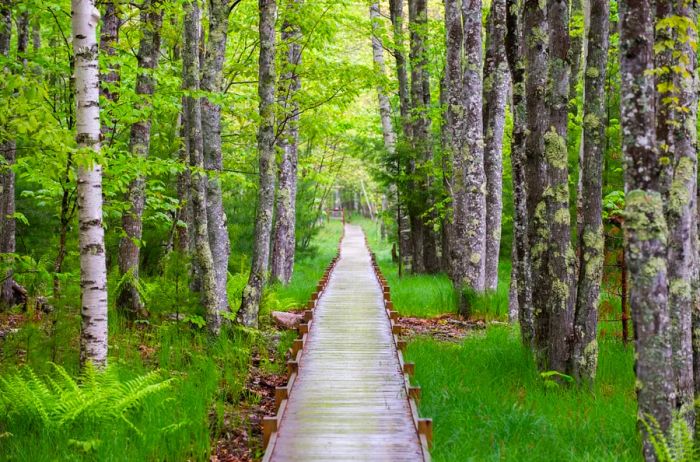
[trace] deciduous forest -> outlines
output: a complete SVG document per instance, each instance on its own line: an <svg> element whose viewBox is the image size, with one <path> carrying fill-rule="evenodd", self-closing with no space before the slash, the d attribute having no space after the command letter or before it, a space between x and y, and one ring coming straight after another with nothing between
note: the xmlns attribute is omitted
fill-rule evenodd
<svg viewBox="0 0 700 462"><path fill-rule="evenodd" d="M0 461L158 461L610 461L687 462L700 460L700 217L698 207L698 5L683 0L0 0Z"/></svg>

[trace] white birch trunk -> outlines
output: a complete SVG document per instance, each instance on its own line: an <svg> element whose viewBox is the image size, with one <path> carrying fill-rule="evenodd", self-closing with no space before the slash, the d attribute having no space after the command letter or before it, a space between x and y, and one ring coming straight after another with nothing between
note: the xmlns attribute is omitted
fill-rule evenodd
<svg viewBox="0 0 700 462"><path fill-rule="evenodd" d="M80 252L82 324L80 348L81 365L90 362L99 367L105 367L107 360L108 345L107 304L107 288L106 265L102 216L102 170L100 165L92 160L93 155L100 152L100 133L99 82L97 31L100 15L94 4L94 0L72 0L72 21L73 45L75 60L75 74L77 133L76 140L81 151L87 153L78 164L78 175L77 180L79 216L79 242Z"/></svg>

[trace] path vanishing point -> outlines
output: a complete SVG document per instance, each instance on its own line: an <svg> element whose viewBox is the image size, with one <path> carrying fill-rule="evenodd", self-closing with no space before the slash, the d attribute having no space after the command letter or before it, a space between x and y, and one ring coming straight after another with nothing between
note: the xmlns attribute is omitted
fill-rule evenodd
<svg viewBox="0 0 700 462"><path fill-rule="evenodd" d="M316 304L310 324L299 349L298 363L283 394L278 415L267 422L273 426L263 461L280 462L309 461L368 461L379 462L430 461L426 433L418 430L423 425L431 422L417 418L415 402L411 397L401 353L398 349L392 322L385 307L385 299L360 227L347 224L341 244L340 255Z"/></svg>

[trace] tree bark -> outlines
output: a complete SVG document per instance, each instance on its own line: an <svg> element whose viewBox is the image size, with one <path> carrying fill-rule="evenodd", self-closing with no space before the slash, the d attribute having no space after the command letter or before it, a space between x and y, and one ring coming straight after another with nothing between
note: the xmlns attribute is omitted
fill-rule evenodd
<svg viewBox="0 0 700 462"><path fill-rule="evenodd" d="M215 291L216 307L218 314L229 311L227 288L230 245L220 177L223 171L223 161L221 135L221 106L206 96L201 98L204 166L208 177L206 195L209 245L212 253L216 286ZM209 2L209 34L203 68L201 86L203 90L216 96L223 92L223 67L226 51L231 0L215 0Z"/></svg>
<svg viewBox="0 0 700 462"><path fill-rule="evenodd" d="M668 231L663 209L660 154L656 147L654 78L651 72L653 68L654 20L651 0L625 0L620 3L621 91L621 114L622 146L625 165L626 209L625 213L626 253L630 276L630 303L635 337L638 413L639 419L655 418L663 431L668 431L671 422L674 396L668 298L667 257L667 245ZM644 450L647 461L655 460L654 452L648 436L644 431Z"/></svg>
<svg viewBox="0 0 700 462"><path fill-rule="evenodd" d="M89 362L99 368L106 366L108 348L106 259L102 210L102 168L92 157L100 152L100 130L99 83L97 28L100 17L93 0L72 0L72 28L75 65L76 125L77 129L76 142L85 154L78 166L77 179L78 189L81 305L82 323L80 342L80 361L83 366Z"/></svg>
<svg viewBox="0 0 700 462"><path fill-rule="evenodd" d="M602 218L602 166L605 146L606 108L606 94L605 89L609 41L609 0L591 0L590 9L590 22L585 69L585 96L583 112L583 159L581 173L581 194L585 201L585 205L579 212L582 219L578 236L579 271L574 323L574 341L572 353L572 374L577 381L591 386L595 378L598 358L597 329L597 312L599 300L604 258L604 233Z"/></svg>
<svg viewBox="0 0 700 462"><path fill-rule="evenodd" d="M287 46L285 67L280 86L280 98L285 117L283 132L278 143L282 152L282 160L280 164L271 269L271 279L287 284L292 280L296 241L295 237L296 221L297 172L299 125L299 105L297 101L297 95L302 86L298 68L301 62L302 44L301 28L298 24L302 0L293 0L289 5L285 22L282 29L282 41Z"/></svg>
<svg viewBox="0 0 700 462"><path fill-rule="evenodd" d="M528 211L526 201L526 176L525 169L526 159L525 144L527 127L525 88L525 60L523 44L522 19L522 8L517 0L507 0L506 11L507 32L506 37L506 54L511 74L512 92L511 108L513 117L513 129L511 139L511 162L514 208L514 251L512 257L512 265L511 278L515 280L515 291L517 298L518 318L520 323L521 335L524 344L531 347L534 336L534 316L532 302L532 276L529 261L528 220Z"/></svg>
<svg viewBox="0 0 700 462"><path fill-rule="evenodd" d="M694 428L695 416L694 402L695 380L693 369L693 314L697 319L698 255L697 186L697 82L697 60L694 48L698 38L696 27L681 26L679 30L674 30L675 56L674 65L681 66L682 70L673 72L674 97L679 98L672 108L672 131L673 147L671 163L673 169L668 196L666 215L669 230L668 253L668 281L669 285L670 333L676 394L676 408L686 419L691 429ZM683 0L676 0L672 3L674 17L687 19L687 24L697 24L696 3ZM700 354L697 349L695 355Z"/></svg>
<svg viewBox="0 0 700 462"><path fill-rule="evenodd" d="M404 27L403 29L404 17L403 11L404 0L389 0L390 16L393 28L394 48L393 52L395 57L397 78L399 86L399 108L405 137L410 139L412 135L411 131L410 114L410 97L405 48L404 41Z"/></svg>
<svg viewBox="0 0 700 462"><path fill-rule="evenodd" d="M190 175L190 196L193 214L193 229L195 248L195 263L198 269L198 276L201 282L201 297L207 316L207 327L212 334L217 335L220 330L222 319L217 303L216 290L216 281L212 254L209 242L206 195L207 179L204 169L201 100L191 94L200 89L200 19L198 0L188 0L185 5L183 53L183 88L187 93L184 100L184 111L187 122L187 144L189 149Z"/></svg>
<svg viewBox="0 0 700 462"><path fill-rule="evenodd" d="M16 235L16 223L13 216L15 212L15 175L12 169L16 159L16 143L14 139L7 139L0 142L0 147L2 158L2 165L0 169L0 186L1 190L0 199L0 253L12 255L15 251ZM0 7L0 17L2 21L0 25L0 52L4 57L9 58L12 27L12 13L10 4L4 2ZM14 302L13 285L14 287L13 271L10 267L6 273L0 286L0 307L11 307ZM18 38L18 56L23 53L20 47Z"/></svg>
<svg viewBox="0 0 700 462"><path fill-rule="evenodd" d="M509 74L505 48L506 22L506 0L494 0L491 5L488 21L488 29L483 79L484 85L483 106L484 166L486 178L486 212L485 255L485 289L496 290L498 283L498 270L501 234L502 196L503 138L505 122L505 112L509 86Z"/></svg>
<svg viewBox="0 0 700 462"><path fill-rule="evenodd" d="M145 205L145 177L140 173L129 185L127 196L130 208L122 217L122 225L125 235L119 242L119 267L122 279L117 297L116 306L119 312L130 320L149 316L139 292L139 260L143 226L142 217ZM147 158L150 146L151 130L150 112L152 108L151 100L154 93L156 84L152 71L157 67L160 49L160 30L162 22L162 12L156 1L146 0L141 9L141 21L143 33L141 38L137 57L138 65L138 74L136 84L136 94L141 96L137 103L137 108L148 116L132 124L130 135L130 151L133 156L142 159Z"/></svg>
<svg viewBox="0 0 700 462"><path fill-rule="evenodd" d="M239 321L244 325L250 327L258 327L258 314L269 265L269 251L274 201L275 179L275 164L274 135L275 121L274 106L276 73L275 66L275 25L277 13L276 0L259 0L260 21L259 26L260 42L258 91L260 100L260 124L258 132L259 172L258 202L255 226L255 237L249 281L243 291L241 306L237 316Z"/></svg>
<svg viewBox="0 0 700 462"><path fill-rule="evenodd" d="M409 0L410 48L411 76L410 90L411 100L411 156L408 170L410 175L418 177L418 180L412 180L409 186L412 192L407 205L410 222L413 251L412 268L413 273L426 273L426 255L431 262L434 249L430 249L426 252L425 246L426 240L432 246L425 221L423 216L429 208L429 198L428 189L430 185L429 170L427 166L432 158L432 149L430 137L431 123L429 114L430 100L429 75L427 69L427 53L425 41L425 29L427 22L427 0Z"/></svg>
<svg viewBox="0 0 700 462"><path fill-rule="evenodd" d="M543 317L536 316L536 327L543 327L539 337L536 329L536 345L542 348L541 352L546 354L546 362L542 365L544 370L570 371L570 365L574 315L573 304L575 296L575 256L571 243L571 222L569 210L568 165L567 135L568 117L569 66L567 60L569 51L568 10L568 0L556 0L548 2L549 60L547 104L549 108L550 127L545 136L544 158L549 188L545 193L546 214L550 235L545 258L546 264L544 268L546 284L543 292L546 296ZM537 342L538 338L543 339L542 343Z"/></svg>
<svg viewBox="0 0 700 462"><path fill-rule="evenodd" d="M453 241L450 245L452 280L460 295L460 311L463 316L469 316L468 298L464 291L482 292L484 288L486 214L486 201L484 187L486 181L484 168L482 100L482 81L481 0L468 0L461 3L461 13L455 0L447 0L446 6L447 52L448 126L448 134L453 164L451 191L454 216L452 230Z"/></svg>
<svg viewBox="0 0 700 462"><path fill-rule="evenodd" d="M102 26L100 32L100 51L103 56L106 56L109 63L106 72L100 76L101 86L101 96L107 100L115 102L118 98L118 87L120 78L118 66L112 62L115 58L116 54L116 45L118 41L120 24L120 20L115 3L116 2L107 0L104 4L104 14L102 18ZM105 135L110 131L113 131L113 127L103 125L102 130ZM117 122L112 121L112 126Z"/></svg>
<svg viewBox="0 0 700 462"><path fill-rule="evenodd" d="M580 77L581 65L584 53L584 39L585 33L583 4L583 0L571 0L570 41L570 46L568 56L568 61L570 64L570 78L568 95L569 107L575 115L578 109L575 101L577 94L577 88ZM585 0L590 2L593 0Z"/></svg>

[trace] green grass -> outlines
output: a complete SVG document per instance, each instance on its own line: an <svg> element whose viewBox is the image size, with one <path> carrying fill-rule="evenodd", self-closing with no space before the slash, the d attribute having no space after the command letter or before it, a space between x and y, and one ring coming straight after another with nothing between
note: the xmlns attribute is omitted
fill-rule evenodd
<svg viewBox="0 0 700 462"><path fill-rule="evenodd" d="M389 284L395 309L405 316L430 318L447 313L456 313L458 300L449 277L443 273L432 275L414 275L406 272L399 278L398 271L398 265L391 260L391 243L381 237L379 225L366 218L358 216L352 216L352 222L361 226L367 236L370 246L375 253L382 272ZM499 283L496 291L486 293L472 298L472 317L488 319L506 319L508 308L508 296L510 277L510 262L504 260L499 267Z"/></svg>
<svg viewBox="0 0 700 462"><path fill-rule="evenodd" d="M549 390L544 387L532 361L522 346L515 330L508 327L492 326L483 334L475 334L459 344L439 342L426 338L417 339L409 344L407 358L417 363L415 381L423 387L420 414L434 418L434 443L432 454L434 461L641 461L641 446L636 430L636 404L634 391L633 350L624 348L617 340L601 340L600 361L595 389L591 392L574 388Z"/></svg>
<svg viewBox="0 0 700 462"><path fill-rule="evenodd" d="M246 422L232 422L225 419L243 402L255 402L260 396L247 393L245 385L254 351L261 360L260 366L265 372L282 373L284 355L296 336L296 332L256 331L238 327L227 327L218 339L211 339L203 326L198 326L204 315L197 295L189 292L189 260L174 253L162 265L164 274L143 279L144 293L151 316L148 321L130 326L113 311L113 296L110 300L109 332L110 338L109 363L124 381L157 369L166 378L174 379L170 387L161 394L148 399L129 412L129 418L145 438L118 420L97 425L86 417L56 431L21 416L9 417L0 406L0 459L21 461L30 460L123 461L185 460L204 461L211 457L211 444L231 425L250 425ZM78 336L80 328L79 293L75 285L69 284L54 312L43 320L28 319L18 331L0 342L0 376L9 376L30 366L41 378L56 377L50 362L62 365L73 377L78 375ZM293 281L288 287L274 286L266 291L260 316L264 327L269 323L266 314L271 310L303 306L314 290L326 267L335 254L342 230L341 222L332 222L319 230L307 251L298 253ZM235 308L240 304L240 292L247 279L246 272L238 272L229 278L230 305ZM110 276L110 287L115 287L118 278L115 271ZM176 312L187 317L179 321L168 319Z"/></svg>
<svg viewBox="0 0 700 462"><path fill-rule="evenodd" d="M268 310L286 310L304 307L314 291L326 268L337 253L339 244L343 229L342 221L334 220L329 222L319 230L313 241L312 247L305 252L297 252L292 280L286 287L279 284L273 286L267 291L265 303Z"/></svg>

